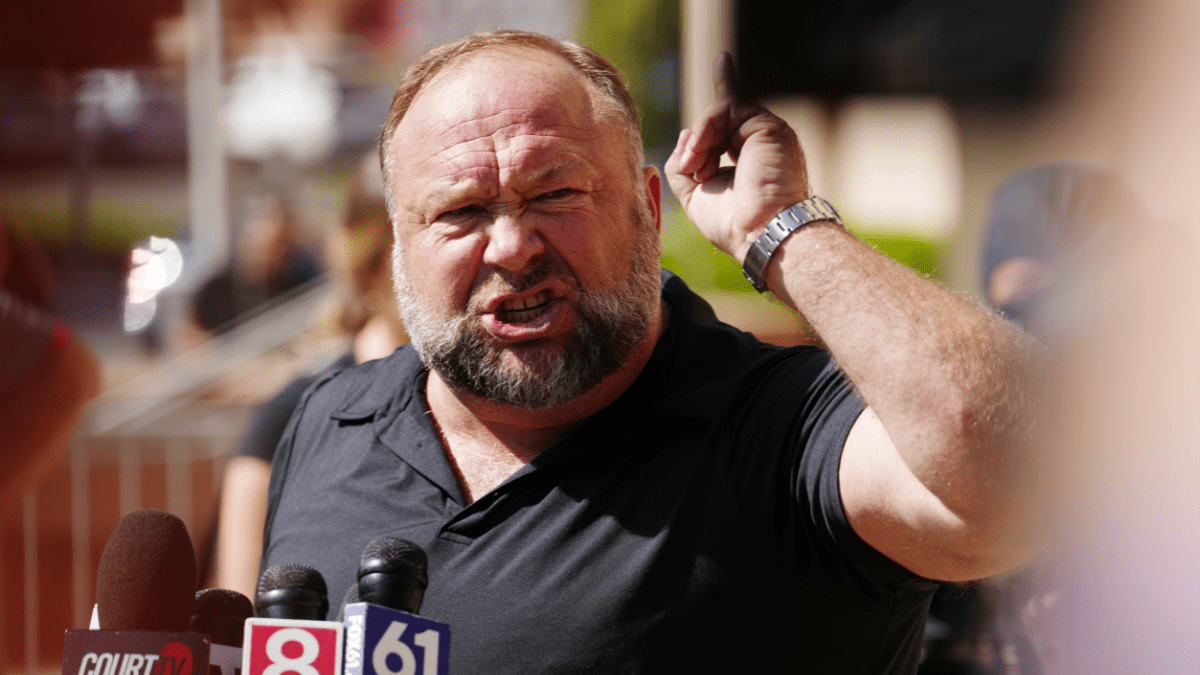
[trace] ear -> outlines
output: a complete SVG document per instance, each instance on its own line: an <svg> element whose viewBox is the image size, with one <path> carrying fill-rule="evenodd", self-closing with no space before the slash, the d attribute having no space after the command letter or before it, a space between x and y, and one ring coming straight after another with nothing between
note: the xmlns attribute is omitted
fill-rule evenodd
<svg viewBox="0 0 1200 675"><path fill-rule="evenodd" d="M656 166L648 166L643 169L643 188L646 192L653 215L656 231L661 232L661 220L662 182L660 174Z"/></svg>

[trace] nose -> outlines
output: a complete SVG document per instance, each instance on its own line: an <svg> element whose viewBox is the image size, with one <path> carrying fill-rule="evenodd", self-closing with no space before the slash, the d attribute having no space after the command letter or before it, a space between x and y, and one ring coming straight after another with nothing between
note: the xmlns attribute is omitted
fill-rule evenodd
<svg viewBox="0 0 1200 675"><path fill-rule="evenodd" d="M496 216L487 229L488 240L484 253L484 263L494 268L501 268L518 273L525 269L530 261L545 250L545 243L536 228L526 222L517 214L501 214Z"/></svg>

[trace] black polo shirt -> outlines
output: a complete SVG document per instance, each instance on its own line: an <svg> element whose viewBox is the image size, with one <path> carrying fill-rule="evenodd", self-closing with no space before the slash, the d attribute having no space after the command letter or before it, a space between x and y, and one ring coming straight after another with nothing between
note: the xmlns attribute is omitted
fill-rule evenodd
<svg viewBox="0 0 1200 675"><path fill-rule="evenodd" d="M475 503L466 505L429 416L424 396L426 373L410 346L386 359L349 368L323 378L305 394L278 450L271 483L263 566L295 562L318 568L329 584L333 614L354 577L361 552L372 539L387 534L415 541L428 552L430 581L421 614L452 625L452 673L630 673L688 669L693 672L911 673L915 670L927 607L936 584L915 576L865 544L850 528L840 502L837 477L842 445L863 406L825 352L810 347L778 348L717 321L710 307L673 275L664 273L663 295L672 308L671 322L646 368L626 394Z"/></svg>

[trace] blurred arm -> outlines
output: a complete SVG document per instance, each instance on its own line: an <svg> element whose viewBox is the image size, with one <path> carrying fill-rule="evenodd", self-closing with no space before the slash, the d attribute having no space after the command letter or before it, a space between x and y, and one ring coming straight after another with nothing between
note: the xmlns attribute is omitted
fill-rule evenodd
<svg viewBox="0 0 1200 675"><path fill-rule="evenodd" d="M95 358L84 344L62 326L51 339L43 355L34 369L0 393L0 429L4 430L4 472L0 476L0 500L12 499L35 487L55 468L66 449L88 401L100 391L100 370Z"/></svg>
<svg viewBox="0 0 1200 675"><path fill-rule="evenodd" d="M271 468L271 463L258 457L238 456L231 459L226 469L222 492L218 531L218 587L241 592L253 600L257 584L266 514L268 486Z"/></svg>

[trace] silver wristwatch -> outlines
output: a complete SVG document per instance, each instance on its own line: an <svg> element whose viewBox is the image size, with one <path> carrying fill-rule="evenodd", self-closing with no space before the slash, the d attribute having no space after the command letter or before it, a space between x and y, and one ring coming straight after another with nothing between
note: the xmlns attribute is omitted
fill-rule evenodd
<svg viewBox="0 0 1200 675"><path fill-rule="evenodd" d="M796 230L809 223L820 220L829 220L842 227L843 222L838 212L828 201L820 197L813 196L782 211L770 221L759 236L752 244L743 262L743 273L756 290L761 293L767 290L763 276L766 265L779 245Z"/></svg>

